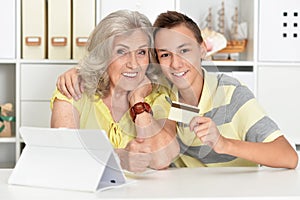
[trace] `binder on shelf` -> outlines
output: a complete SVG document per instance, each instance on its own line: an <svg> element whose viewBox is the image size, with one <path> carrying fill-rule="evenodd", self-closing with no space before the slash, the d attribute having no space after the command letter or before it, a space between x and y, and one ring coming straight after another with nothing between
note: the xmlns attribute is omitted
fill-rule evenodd
<svg viewBox="0 0 300 200"><path fill-rule="evenodd" d="M48 2L48 58L53 60L70 59L71 57L71 0L52 0Z"/></svg>
<svg viewBox="0 0 300 200"><path fill-rule="evenodd" d="M46 58L46 0L23 0L22 3L22 59L42 59Z"/></svg>
<svg viewBox="0 0 300 200"><path fill-rule="evenodd" d="M95 13L95 1L93 0L73 0L73 6L72 4L73 12L72 10L73 20L73 28L72 49L72 55L73 59L78 60L80 60L84 55L86 50L85 47L89 36L91 32L95 26L95 22L96 18Z"/></svg>

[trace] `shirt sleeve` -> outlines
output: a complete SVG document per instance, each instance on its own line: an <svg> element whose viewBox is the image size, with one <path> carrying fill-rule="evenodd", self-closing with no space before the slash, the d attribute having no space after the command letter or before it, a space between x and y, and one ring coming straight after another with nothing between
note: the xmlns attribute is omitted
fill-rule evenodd
<svg viewBox="0 0 300 200"><path fill-rule="evenodd" d="M272 141L278 137L282 135L282 133L276 123L267 115L258 102L251 91L247 88L243 86L238 86L234 92L232 97L231 102L238 102L233 106L237 109L233 118L233 124L237 132L240 136L242 138L246 141L255 142L267 142Z"/></svg>
<svg viewBox="0 0 300 200"><path fill-rule="evenodd" d="M64 95L56 88L54 92L53 93L52 98L50 100L50 106L51 110L53 109L53 105L55 100L57 99L69 102L69 103L73 104L73 101L75 100L71 99L68 98Z"/></svg>
<svg viewBox="0 0 300 200"><path fill-rule="evenodd" d="M50 100L50 105L51 111L53 108L53 104L56 99L68 102L71 104L81 113L84 103L86 102L88 97L87 96L86 94L83 94L80 100L76 101L72 98L70 99L63 94L56 88L54 92L53 93L52 98Z"/></svg>

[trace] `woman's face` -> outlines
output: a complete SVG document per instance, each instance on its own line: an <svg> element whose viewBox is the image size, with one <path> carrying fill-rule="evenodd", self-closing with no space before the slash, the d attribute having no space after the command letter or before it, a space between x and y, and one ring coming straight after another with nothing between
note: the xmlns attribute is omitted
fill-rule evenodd
<svg viewBox="0 0 300 200"><path fill-rule="evenodd" d="M116 36L113 42L113 50L112 59L108 67L108 72L110 80L110 88L112 89L119 88L126 91L130 91L135 89L144 78L147 68L149 64L149 49L150 45L148 36L144 32L140 30L136 30L127 34L123 34L119 36Z"/></svg>

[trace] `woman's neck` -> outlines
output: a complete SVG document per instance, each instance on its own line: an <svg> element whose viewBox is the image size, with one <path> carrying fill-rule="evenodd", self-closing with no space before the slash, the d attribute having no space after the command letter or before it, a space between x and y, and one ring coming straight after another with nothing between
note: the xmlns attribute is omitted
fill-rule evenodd
<svg viewBox="0 0 300 200"><path fill-rule="evenodd" d="M127 111L129 109L128 92L123 90L111 89L109 95L103 99L103 101L109 109L114 120L114 121L118 122Z"/></svg>

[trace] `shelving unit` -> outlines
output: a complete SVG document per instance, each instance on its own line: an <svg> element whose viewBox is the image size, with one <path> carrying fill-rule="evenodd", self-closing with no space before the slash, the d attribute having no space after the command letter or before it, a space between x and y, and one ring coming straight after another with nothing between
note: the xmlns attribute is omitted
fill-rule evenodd
<svg viewBox="0 0 300 200"><path fill-rule="evenodd" d="M38 108L39 101L32 100L38 105L32 107L35 109L28 109L24 111L24 106L21 104L31 102L29 101L22 101L22 95L24 92L24 87L27 87L29 91L34 91L38 85L39 86L47 85L54 90L55 85L55 81L47 81L50 78L56 80L57 75L66 70L66 67L61 67L61 69L55 73L52 73L52 77L48 76L50 73L41 74L34 72L27 74L27 83L24 79L24 66L29 65L34 65L42 68L46 65L63 65L71 68L73 66L78 62L74 60L59 60L55 61L51 60L25 60L21 58L21 0L12 0L14 1L1 2L0 5L0 24L2 28L0 41L2 46L0 53L0 105L8 102L13 104L14 114L16 117L16 122L12 124L12 137L0 137L0 168L12 168L18 159L21 151L24 146L23 141L20 137L19 132L19 127L22 125L35 125L33 124L26 124L26 119L35 119L37 124L49 127L49 122L46 126L45 121L41 121L41 114L44 107ZM8 56L6 52L2 54L5 49L11 49L11 44L14 50ZM28 85L28 81L38 80L36 78L40 78L36 85ZM3 41L8 39L13 41L4 41L4 44L9 45L9 47L3 46ZM49 97L44 102L45 104L49 104ZM42 75L46 77L45 79L41 79ZM50 108L45 112L50 113ZM11 21L8 16L12 17ZM46 89L44 86L42 90ZM8 35L13 37L7 37Z"/></svg>
<svg viewBox="0 0 300 200"><path fill-rule="evenodd" d="M259 85L257 95L259 100L266 110L279 124L279 125L288 138L299 147L300 143L300 133L299 135L300 126L297 120L300 116L299 107L300 97L299 86L300 82L299 78L300 72L300 59L299 55L300 47L300 6L298 2L292 0L278 1L272 10L272 11L267 14L262 11L267 9L273 2L269 0L259 2L259 11L258 19L260 23L258 24L257 57L257 84ZM271 23L271 27L266 25Z"/></svg>
<svg viewBox="0 0 300 200"><path fill-rule="evenodd" d="M291 141L300 144L300 137L297 132L300 128L296 120L300 118L299 110L297 105L300 100L300 95L297 88L300 83L297 76L300 75L300 60L287 60L283 58L282 61L273 59L264 60L261 53L271 48L279 48L283 55L288 52L276 46L276 39L271 42L275 45L267 47L260 44L262 35L259 34L262 28L259 23L263 17L261 13L270 13L259 10L264 8L261 1L257 0L224 0L225 8L238 6L240 18L248 23L248 39L247 48L245 52L241 54L239 61L212 61L204 62L203 65L208 68L214 68L221 72L240 71L251 72L253 76L253 91L262 105L266 110L275 120L283 130ZM16 121L13 127L13 136L9 138L4 138L0 137L0 168L7 167L14 167L16 160L18 160L24 144L18 132L20 126L44 126L49 127L50 108L49 107L50 92L54 89L57 75L77 64L77 60L51 60L47 59L39 60L27 60L21 58L21 0L12 1L15 7L10 11L6 11L12 16L14 41L12 41L14 51L9 58L3 58L0 50L0 104L8 102L12 102L14 106ZM157 15L168 10L176 10L184 13L191 17L198 23L201 28L201 23L206 16L210 7L214 7L214 13L220 6L222 1L218 0L206 0L202 1L190 0L169 0L165 1L157 0L133 0L129 1L119 0L96 0L96 22L98 23L106 14L118 9L126 9L137 10L147 15L153 23ZM277 12L287 12L289 13L300 12L299 6L290 6L294 0L281 0L275 3L281 6L282 10ZM4 20L8 20L7 16L2 16L0 11L0 22L1 30L6 30L4 25ZM300 32L298 31L299 38L294 38L293 48L300 46L299 40ZM270 0L264 0L264 4L275 4ZM233 10L229 9L227 15L231 16ZM300 27L299 17L295 17L296 21ZM293 10L286 9L293 8Z"/></svg>
<svg viewBox="0 0 300 200"><path fill-rule="evenodd" d="M17 50L15 38L16 36L16 18L15 1L9 1L5 2L1 1L0 4L0 22L1 30L0 37L1 35L0 42L1 47L0 52L0 105L10 102L14 105L15 109L16 101L16 72L17 67L16 52ZM3 137L0 137L0 167L10 167L14 166L15 161L16 157L16 142L15 125L12 128L12 137L7 138Z"/></svg>

